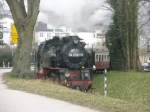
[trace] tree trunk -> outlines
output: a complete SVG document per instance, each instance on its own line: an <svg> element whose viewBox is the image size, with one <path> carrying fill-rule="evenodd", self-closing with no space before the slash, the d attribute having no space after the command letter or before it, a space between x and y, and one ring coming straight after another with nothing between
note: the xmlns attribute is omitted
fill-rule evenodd
<svg viewBox="0 0 150 112"><path fill-rule="evenodd" d="M14 61L13 66L13 72L19 77L23 77L30 76L31 74L30 65L31 67L31 56L32 48L33 32L33 28L30 26L26 26L26 28L22 27L21 27L19 31L18 31L20 39L19 40L19 44L15 54L15 57L13 63Z"/></svg>
<svg viewBox="0 0 150 112"><path fill-rule="evenodd" d="M138 43L138 0L110 0L111 5L114 10L113 23L110 27L110 29L108 32L108 45L111 43L111 46L108 46L109 47L110 53L111 63L112 68L116 70L121 70L128 71L133 70L135 71L139 69L139 62Z"/></svg>
<svg viewBox="0 0 150 112"><path fill-rule="evenodd" d="M13 70L14 74L15 74L20 77L26 77L31 75L30 64L31 66L31 53L32 49L33 31L39 12L39 10L40 0L6 0L7 3L9 7L13 17L14 21L14 23L18 32L19 36L18 48L17 48L15 56L13 63ZM26 2L28 4L25 6Z"/></svg>
<svg viewBox="0 0 150 112"><path fill-rule="evenodd" d="M131 40L130 45L130 55L131 63L130 61L131 67L131 69L135 71L136 70L140 69L139 61L138 42L139 38L138 33L138 2L140 1L136 0L130 0L129 8L129 12L130 18L129 17L130 23L130 30L127 32L130 32L130 36Z"/></svg>

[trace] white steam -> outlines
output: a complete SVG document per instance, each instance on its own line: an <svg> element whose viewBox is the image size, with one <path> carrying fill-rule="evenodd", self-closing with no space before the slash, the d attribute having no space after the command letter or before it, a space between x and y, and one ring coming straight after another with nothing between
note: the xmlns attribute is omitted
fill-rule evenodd
<svg viewBox="0 0 150 112"><path fill-rule="evenodd" d="M106 5L105 0L41 0L41 5L40 10L41 12L39 16L39 21L43 21L53 26L57 26L64 25L72 28L73 30L88 31L94 30L96 28L105 28L108 24L110 21L111 14L110 11L106 10L103 9L103 6Z"/></svg>

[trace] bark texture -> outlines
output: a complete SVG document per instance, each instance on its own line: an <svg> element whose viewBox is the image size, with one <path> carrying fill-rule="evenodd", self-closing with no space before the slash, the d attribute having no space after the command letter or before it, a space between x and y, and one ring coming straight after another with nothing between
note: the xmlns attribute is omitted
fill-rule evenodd
<svg viewBox="0 0 150 112"><path fill-rule="evenodd" d="M108 46L110 50L110 54L111 62L112 69L118 70L122 70L127 71L133 70L135 71L139 69L139 62L138 43L138 2L140 1L136 0L110 0L110 3L112 7L114 10L113 22L110 26L110 31L109 29L107 37L108 36L107 40Z"/></svg>
<svg viewBox="0 0 150 112"><path fill-rule="evenodd" d="M27 2L27 11L25 8L25 0L6 0L10 8L14 21L14 23L18 32L19 36L19 40L18 47L16 51L13 63L13 72L19 77L25 77L29 75L31 75L30 67L31 63L31 56L32 48L33 32L39 12L39 8L40 0L26 0Z"/></svg>

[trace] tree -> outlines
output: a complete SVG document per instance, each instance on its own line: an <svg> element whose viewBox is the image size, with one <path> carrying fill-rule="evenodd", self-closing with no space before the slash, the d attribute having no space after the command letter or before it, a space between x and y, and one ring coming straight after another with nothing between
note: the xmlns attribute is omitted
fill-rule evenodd
<svg viewBox="0 0 150 112"><path fill-rule="evenodd" d="M107 44L109 48L110 52L111 64L113 69L128 71L133 70L138 70L139 68L139 62L138 43L138 2L140 1L136 0L109 0L109 2L111 5L114 11L113 19L113 23L110 26L110 28L108 32Z"/></svg>
<svg viewBox="0 0 150 112"><path fill-rule="evenodd" d="M33 33L34 27L36 23L37 18L39 13L39 8L40 0L7 0L6 1L11 11L14 21L14 23L18 32L19 36L19 40L18 47L15 54L13 65L13 71L16 75L20 77L24 77L30 74L31 74L30 68L32 47ZM26 7L25 2L26 1L27 5Z"/></svg>

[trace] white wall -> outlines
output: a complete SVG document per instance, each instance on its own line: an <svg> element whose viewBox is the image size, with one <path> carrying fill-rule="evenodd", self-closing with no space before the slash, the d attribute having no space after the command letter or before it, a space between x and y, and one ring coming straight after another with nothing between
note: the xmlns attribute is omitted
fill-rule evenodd
<svg viewBox="0 0 150 112"><path fill-rule="evenodd" d="M35 41L39 46L40 43L46 41L44 40L52 39L53 35L54 36L56 35L52 32L44 31L38 31L40 32L35 32Z"/></svg>
<svg viewBox="0 0 150 112"><path fill-rule="evenodd" d="M48 28L54 30L52 31L41 31L35 32L35 41L39 46L40 44L40 43L45 41L46 40L51 39L55 36L63 37L69 35L71 33L71 29L70 28L62 27L58 27L54 28ZM59 30L61 31L56 31Z"/></svg>
<svg viewBox="0 0 150 112"><path fill-rule="evenodd" d="M82 40L83 38L83 41L88 45L85 47L92 47L96 48L98 46L102 46L105 41L105 38L104 37L100 38L99 39L96 35L96 33L92 32L79 32L75 34L80 37Z"/></svg>
<svg viewBox="0 0 150 112"><path fill-rule="evenodd" d="M4 18L0 20L0 22L3 26L3 39L4 43L8 44L9 46L11 43L10 44L11 40L11 24L13 24L13 20L9 18Z"/></svg>
<svg viewBox="0 0 150 112"><path fill-rule="evenodd" d="M82 39L82 41L86 43L86 47L89 48L93 48L91 47L96 48L98 46L102 46L105 41L105 38L102 33L98 32L77 32L75 33L71 31L71 29L64 27L59 27L55 28L50 28L53 29L53 33L52 31L41 31L35 32L35 42L39 44L38 45L42 42L44 42L46 40L51 39L55 36L63 37L66 36L70 35L75 36L75 35ZM98 33L103 35L99 37L96 35L99 34ZM57 31L54 29L61 29L61 31Z"/></svg>

